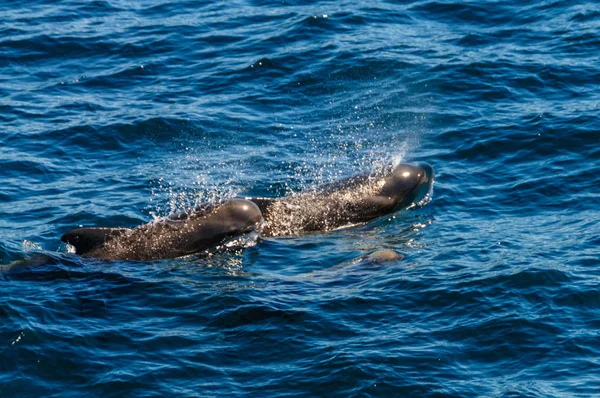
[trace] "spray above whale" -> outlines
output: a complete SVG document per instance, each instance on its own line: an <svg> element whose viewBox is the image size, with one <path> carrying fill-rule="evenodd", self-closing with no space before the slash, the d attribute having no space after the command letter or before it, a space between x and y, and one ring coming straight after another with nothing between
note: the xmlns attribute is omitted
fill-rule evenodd
<svg viewBox="0 0 600 398"><path fill-rule="evenodd" d="M313 189L281 198L256 198L232 199L219 204L198 207L190 211L151 222L132 229L124 228L80 228L68 232L61 237L62 241L75 247L76 254L87 257L120 260L149 260L179 257L205 251L234 237L254 231L265 237L291 236L318 231L326 231L371 220L418 203L426 198L431 190L434 178L433 168L425 163L392 165L373 175L358 175Z"/></svg>

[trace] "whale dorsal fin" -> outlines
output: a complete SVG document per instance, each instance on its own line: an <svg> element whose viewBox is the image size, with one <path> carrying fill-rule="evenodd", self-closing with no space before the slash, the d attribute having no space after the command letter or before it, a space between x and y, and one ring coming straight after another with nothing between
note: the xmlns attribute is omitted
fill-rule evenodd
<svg viewBox="0 0 600 398"><path fill-rule="evenodd" d="M93 250L101 247L108 241L123 234L131 229L123 228L78 228L68 232L61 237L61 241L69 244L75 247L76 251L76 254L81 255Z"/></svg>

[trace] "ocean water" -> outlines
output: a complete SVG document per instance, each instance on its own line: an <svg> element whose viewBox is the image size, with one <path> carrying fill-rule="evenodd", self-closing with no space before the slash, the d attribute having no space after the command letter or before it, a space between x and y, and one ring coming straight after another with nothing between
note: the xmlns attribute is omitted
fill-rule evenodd
<svg viewBox="0 0 600 398"><path fill-rule="evenodd" d="M2 1L0 12L0 264L0 397L248 396L291 397L475 396L506 397L595 396L600 390L600 4L595 1L287 1L250 0L216 1L39 1ZM280 197L392 162L427 161L437 170L433 200L423 207L401 211L366 224L324 233L250 241L247 248L208 256L149 262L101 261L76 257L60 243L61 234L79 226L135 226L197 204L243 195ZM359 258L382 248L403 253L404 259L378 264L364 263Z"/></svg>

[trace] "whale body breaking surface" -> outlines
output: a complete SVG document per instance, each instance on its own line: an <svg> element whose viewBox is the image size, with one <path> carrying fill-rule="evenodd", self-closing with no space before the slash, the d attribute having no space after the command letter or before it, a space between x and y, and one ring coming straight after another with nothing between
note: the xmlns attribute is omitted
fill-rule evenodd
<svg viewBox="0 0 600 398"><path fill-rule="evenodd" d="M201 206L182 214L163 218L134 228L80 228L69 231L61 237L62 241L74 247L76 254L87 257L116 260L136 260L141 261L179 257L206 251L233 238L253 231L264 237L293 236L309 232L324 231L369 221L386 214L411 206L428 199L432 188L434 175L433 168L426 163L391 166L376 175L359 175L282 198L257 198L231 199L218 204Z"/></svg>

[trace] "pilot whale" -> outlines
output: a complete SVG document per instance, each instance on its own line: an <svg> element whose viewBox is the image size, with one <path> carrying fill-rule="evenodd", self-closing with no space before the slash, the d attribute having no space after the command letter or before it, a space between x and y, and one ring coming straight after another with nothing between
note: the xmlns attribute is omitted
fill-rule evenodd
<svg viewBox="0 0 600 398"><path fill-rule="evenodd" d="M186 213L153 221L133 229L121 228L81 228L70 231L63 235L61 240L75 247L76 253L86 257L121 260L149 260L180 257L207 249L232 237L259 229L264 221L260 210L253 202L242 199L232 199L219 205L200 207Z"/></svg>
<svg viewBox="0 0 600 398"><path fill-rule="evenodd" d="M76 254L86 257L120 260L137 260L141 261L179 257L207 250L233 237L256 230L263 237L293 236L316 231L325 231L371 220L417 203L427 196L433 184L433 168L426 163L389 166L377 173L355 176L282 198L259 198L231 199L219 204L202 206L181 214L164 218L133 228L79 228L68 232L61 237L62 241L75 247Z"/></svg>
<svg viewBox="0 0 600 398"><path fill-rule="evenodd" d="M368 221L419 202L430 192L433 182L433 169L427 162L418 164L401 164L395 167L390 166L373 175L366 174L355 176L326 185L320 186L313 190L278 199L262 198L245 198L257 204L266 220L266 225L262 232L262 236L285 236L317 231L326 231L349 225Z"/></svg>

